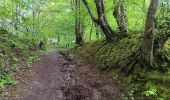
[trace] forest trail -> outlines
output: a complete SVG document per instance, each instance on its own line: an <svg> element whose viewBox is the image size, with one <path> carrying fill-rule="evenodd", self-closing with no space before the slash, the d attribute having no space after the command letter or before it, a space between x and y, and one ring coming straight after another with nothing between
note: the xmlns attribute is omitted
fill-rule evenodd
<svg viewBox="0 0 170 100"><path fill-rule="evenodd" d="M62 94L60 93L63 91L61 91L59 86L64 83L61 82L63 81L58 80L57 77L61 77L64 75L60 72L58 64L59 65L60 62L59 59L61 56L57 53L59 52L52 52L42 57L41 60L38 61L33 64L32 69L33 67L32 72L33 76L31 80L27 80L29 81L24 83L26 83L23 87L25 88L26 92L22 93L24 94L19 95L18 99L23 100L54 100L54 98L61 97Z"/></svg>
<svg viewBox="0 0 170 100"><path fill-rule="evenodd" d="M77 58L76 60L69 60L68 57L69 57L67 53L60 53L57 51L53 51L43 56L40 60L33 63L32 72L31 72L33 77L28 80L21 85L20 87L22 91L18 92L18 95L16 95L16 100L122 100L121 88L116 84L110 81L105 79L101 73L96 69L92 68L87 62L78 57Z"/></svg>

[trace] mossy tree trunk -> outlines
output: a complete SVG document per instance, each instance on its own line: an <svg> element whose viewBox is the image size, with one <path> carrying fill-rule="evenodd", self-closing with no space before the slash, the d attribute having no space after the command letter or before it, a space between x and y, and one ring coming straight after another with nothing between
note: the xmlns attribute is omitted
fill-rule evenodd
<svg viewBox="0 0 170 100"><path fill-rule="evenodd" d="M112 41L112 38L114 34L113 30L111 29L110 25L109 25L106 17L105 8L104 0L95 0L96 8L97 8L98 18L98 23L102 29L106 37L106 39L108 42Z"/></svg>
<svg viewBox="0 0 170 100"><path fill-rule="evenodd" d="M114 32L108 23L106 16L105 9L105 7L104 0L95 0L95 3L97 11L98 18L95 18L95 17L92 12L90 7L89 6L87 1L85 0L83 0L84 3L91 17L92 21L100 26L102 30L105 35L106 39L106 41L111 42L114 35Z"/></svg>
<svg viewBox="0 0 170 100"><path fill-rule="evenodd" d="M126 33L127 31L127 20L125 8L124 4L124 0L119 0L119 1L115 8L114 7L113 15L115 18L117 22L118 28L121 33Z"/></svg>
<svg viewBox="0 0 170 100"><path fill-rule="evenodd" d="M151 0L151 1L148 11L146 20L145 29L145 30L142 43L141 52L141 56L144 61L147 65L153 66L154 57L153 56L154 40L154 35L155 23L155 19L157 11L159 6L160 0Z"/></svg>

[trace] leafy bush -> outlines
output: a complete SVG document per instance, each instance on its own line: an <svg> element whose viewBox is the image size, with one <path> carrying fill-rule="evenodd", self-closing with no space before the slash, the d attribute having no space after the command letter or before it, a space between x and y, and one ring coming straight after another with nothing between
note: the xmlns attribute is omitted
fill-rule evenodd
<svg viewBox="0 0 170 100"><path fill-rule="evenodd" d="M1 65L0 66L0 88L4 87L6 85L17 84L18 82L13 79L12 78L6 70L5 72L5 68Z"/></svg>
<svg viewBox="0 0 170 100"><path fill-rule="evenodd" d="M156 86L151 83L152 82L147 82L146 84L146 88L147 90L142 93L142 95L147 96L153 96L157 95L156 91L157 93L157 89Z"/></svg>

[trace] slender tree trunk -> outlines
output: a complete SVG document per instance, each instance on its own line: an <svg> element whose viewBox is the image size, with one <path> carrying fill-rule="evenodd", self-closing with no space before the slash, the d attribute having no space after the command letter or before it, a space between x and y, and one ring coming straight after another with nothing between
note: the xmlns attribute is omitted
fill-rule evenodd
<svg viewBox="0 0 170 100"><path fill-rule="evenodd" d="M16 36L18 33L18 26L19 18L18 20L19 11L18 6L19 8L19 4L16 4L15 7L15 12L16 14L14 20L15 20L14 27L16 32Z"/></svg>
<svg viewBox="0 0 170 100"><path fill-rule="evenodd" d="M124 1L122 0L120 0L114 9L113 14L116 20L118 27L119 31L122 33L126 33L127 31L127 22L126 13L124 5Z"/></svg>
<svg viewBox="0 0 170 100"><path fill-rule="evenodd" d="M105 34L104 34L102 29L100 28L99 27L99 32L101 36L101 38L104 38L105 36Z"/></svg>
<svg viewBox="0 0 170 100"><path fill-rule="evenodd" d="M99 31L100 31L98 26L99 25L95 24L96 34L96 39L99 39Z"/></svg>
<svg viewBox="0 0 170 100"><path fill-rule="evenodd" d="M14 28L14 22L15 24L14 15L14 1L12 1L11 3L12 7L12 10L11 8L12 12L12 21L11 26L12 24L12 31Z"/></svg>
<svg viewBox="0 0 170 100"><path fill-rule="evenodd" d="M22 32L21 31L21 6L22 5L18 4L18 33Z"/></svg>
<svg viewBox="0 0 170 100"><path fill-rule="evenodd" d="M154 61L153 57L153 53L154 41L154 37L155 21L156 13L158 9L160 1L161 0L151 0L151 1L148 11L146 21L145 29L142 45L141 50L141 54L142 58L145 62L147 64L151 66L153 66L153 59Z"/></svg>
<svg viewBox="0 0 170 100"><path fill-rule="evenodd" d="M58 37L58 45L60 45L60 35L58 35L57 39Z"/></svg>
<svg viewBox="0 0 170 100"><path fill-rule="evenodd" d="M82 45L84 44L83 35L83 23L81 17L81 4L80 0L76 0L76 6L75 4L76 8L76 19L75 26L76 40L76 44L81 46Z"/></svg>
<svg viewBox="0 0 170 100"><path fill-rule="evenodd" d="M94 23L92 21L92 24L90 32L89 40L91 41L93 29L94 24L93 26Z"/></svg>

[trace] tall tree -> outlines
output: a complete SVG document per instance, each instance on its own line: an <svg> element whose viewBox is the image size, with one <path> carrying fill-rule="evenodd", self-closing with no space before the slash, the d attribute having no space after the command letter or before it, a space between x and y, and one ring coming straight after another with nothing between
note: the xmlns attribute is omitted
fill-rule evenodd
<svg viewBox="0 0 170 100"><path fill-rule="evenodd" d="M85 0L83 0L84 3L91 17L92 21L99 25L101 28L104 34L105 34L106 40L107 41L109 42L112 41L113 35L114 37L114 32L108 23L106 16L105 7L104 0L95 0L95 3L97 11L98 18L95 18L95 17L92 12L90 7L89 6L87 1Z"/></svg>
<svg viewBox="0 0 170 100"><path fill-rule="evenodd" d="M96 34L96 39L99 39L99 34L100 30L97 24L95 24Z"/></svg>
<svg viewBox="0 0 170 100"><path fill-rule="evenodd" d="M141 50L141 54L142 58L146 63L147 64L151 66L153 66L154 57L153 56L154 41L154 37L155 21L156 15L160 2L160 0L151 0L151 1L147 14L146 22L145 26L145 30L143 38Z"/></svg>
<svg viewBox="0 0 170 100"><path fill-rule="evenodd" d="M93 21L91 26L89 38L90 42L92 38L93 26L94 26L93 23L94 25Z"/></svg>
<svg viewBox="0 0 170 100"><path fill-rule="evenodd" d="M75 28L76 40L76 44L79 45L83 45L84 44L83 35L83 26L84 26L81 16L81 1L79 0L75 0L76 5L75 3L76 10L76 14L75 15L76 19L75 24Z"/></svg>
<svg viewBox="0 0 170 100"><path fill-rule="evenodd" d="M113 16L114 16L117 22L118 28L121 33L126 33L127 31L127 21L125 8L124 4L124 0L119 0L118 4L116 5L113 12Z"/></svg>

